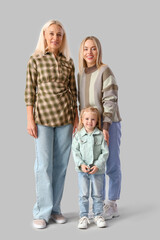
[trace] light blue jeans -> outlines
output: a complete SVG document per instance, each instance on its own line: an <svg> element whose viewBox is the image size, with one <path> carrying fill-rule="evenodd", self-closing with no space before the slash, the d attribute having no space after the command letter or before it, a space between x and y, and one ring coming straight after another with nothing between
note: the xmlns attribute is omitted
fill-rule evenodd
<svg viewBox="0 0 160 240"><path fill-rule="evenodd" d="M49 127L41 125L37 125L38 129L38 137L35 141L36 149L36 157L34 171L35 169L36 191L36 203L33 209L33 219L43 219L48 221L52 213L61 214L60 204L63 192L64 186L65 177L69 159L71 147L73 124L68 124L70 125L66 125L58 127Z"/></svg>
<svg viewBox="0 0 160 240"><path fill-rule="evenodd" d="M91 196L93 200L93 210L94 216L102 215L103 211L103 185L104 175L106 174L93 174L91 175L87 173L80 172L78 173L79 191L79 200L80 214L80 218L85 216L88 217L89 209L89 204L90 188L90 184L91 186Z"/></svg>
<svg viewBox="0 0 160 240"><path fill-rule="evenodd" d="M106 164L106 173L109 177L109 182L108 199L111 200L117 200L120 198L121 184L121 173L120 154L120 150L121 130L121 123L119 122L114 122L110 125L109 130L109 157ZM104 178L104 183L103 198L105 201L105 191L106 193L105 186L105 176Z"/></svg>

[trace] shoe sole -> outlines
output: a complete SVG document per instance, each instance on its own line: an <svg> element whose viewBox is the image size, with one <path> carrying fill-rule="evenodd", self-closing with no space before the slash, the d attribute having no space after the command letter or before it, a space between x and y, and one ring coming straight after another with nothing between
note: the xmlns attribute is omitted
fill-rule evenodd
<svg viewBox="0 0 160 240"><path fill-rule="evenodd" d="M40 226L36 224L33 224L33 227L37 229L42 229L46 228L46 225Z"/></svg>
<svg viewBox="0 0 160 240"><path fill-rule="evenodd" d="M86 227L78 227L78 229L83 229L84 230L88 228Z"/></svg>
<svg viewBox="0 0 160 240"><path fill-rule="evenodd" d="M62 224L66 223L68 221L66 220L55 220L53 217L52 219L55 223Z"/></svg>
<svg viewBox="0 0 160 240"><path fill-rule="evenodd" d="M111 220L109 219L115 218L121 216L118 214L116 215L112 215L104 218L107 220Z"/></svg>
<svg viewBox="0 0 160 240"><path fill-rule="evenodd" d="M96 226L99 228L106 228L108 226L106 225L104 226Z"/></svg>

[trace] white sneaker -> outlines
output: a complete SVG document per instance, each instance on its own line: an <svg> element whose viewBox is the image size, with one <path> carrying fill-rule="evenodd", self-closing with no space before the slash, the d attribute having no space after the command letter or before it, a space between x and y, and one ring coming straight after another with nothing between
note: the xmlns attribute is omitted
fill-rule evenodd
<svg viewBox="0 0 160 240"><path fill-rule="evenodd" d="M90 224L90 222L88 218L84 216L85 217L82 217L79 221L78 228L81 229L87 229L88 228L88 224Z"/></svg>
<svg viewBox="0 0 160 240"><path fill-rule="evenodd" d="M101 216L96 216L94 219L94 221L97 226L97 227L102 228L107 227L107 225L104 218Z"/></svg>
<svg viewBox="0 0 160 240"><path fill-rule="evenodd" d="M116 203L109 203L105 204L103 208L104 214L104 218L107 219L111 219L115 217L118 217L119 215L117 205Z"/></svg>
<svg viewBox="0 0 160 240"><path fill-rule="evenodd" d="M42 219L37 219L33 220L33 227L38 229L42 229L46 228L46 221Z"/></svg>

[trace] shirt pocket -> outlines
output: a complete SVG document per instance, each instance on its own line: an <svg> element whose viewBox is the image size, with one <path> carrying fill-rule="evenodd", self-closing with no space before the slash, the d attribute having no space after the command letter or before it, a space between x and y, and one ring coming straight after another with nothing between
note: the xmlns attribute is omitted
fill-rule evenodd
<svg viewBox="0 0 160 240"><path fill-rule="evenodd" d="M97 138L99 137L95 138L94 145L97 146L101 145L101 141L102 143L101 138Z"/></svg>
<svg viewBox="0 0 160 240"><path fill-rule="evenodd" d="M87 139L80 139L80 142L82 146L86 145L87 143Z"/></svg>
<svg viewBox="0 0 160 240"><path fill-rule="evenodd" d="M59 81L57 81L59 78L57 70L56 65L52 64L54 65L46 66L45 65L45 69L42 69L39 83L39 90L43 92L43 93L50 94L51 94L59 92Z"/></svg>
<svg viewBox="0 0 160 240"><path fill-rule="evenodd" d="M55 81L58 79L58 74L56 66L53 65L53 66L48 67L46 71L44 71L43 76L41 82L44 83Z"/></svg>
<svg viewBox="0 0 160 240"><path fill-rule="evenodd" d="M61 62L61 76L63 80L68 80L70 76L72 68L72 67L69 63L65 62Z"/></svg>

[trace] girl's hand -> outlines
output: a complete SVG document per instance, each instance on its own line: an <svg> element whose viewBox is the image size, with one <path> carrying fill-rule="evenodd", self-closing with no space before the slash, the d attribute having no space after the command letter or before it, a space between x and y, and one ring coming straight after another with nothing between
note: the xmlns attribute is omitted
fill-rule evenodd
<svg viewBox="0 0 160 240"><path fill-rule="evenodd" d="M91 170L90 169L87 165L83 164L82 163L81 168L82 172L87 173Z"/></svg>
<svg viewBox="0 0 160 240"><path fill-rule="evenodd" d="M109 132L107 130L103 129L103 133L105 141L106 141L108 146L109 146Z"/></svg>
<svg viewBox="0 0 160 240"><path fill-rule="evenodd" d="M29 134L35 138L39 137L38 136L37 131L37 127L34 120L32 119L33 120L28 120L27 127L28 134Z"/></svg>
<svg viewBox="0 0 160 240"><path fill-rule="evenodd" d="M93 166L92 168L91 166L89 173L87 174L94 174L99 170L97 166Z"/></svg>

